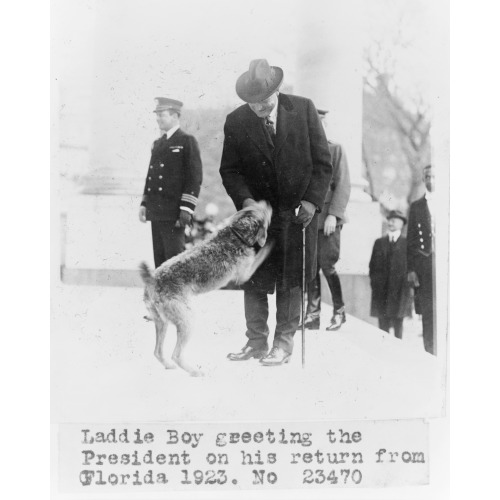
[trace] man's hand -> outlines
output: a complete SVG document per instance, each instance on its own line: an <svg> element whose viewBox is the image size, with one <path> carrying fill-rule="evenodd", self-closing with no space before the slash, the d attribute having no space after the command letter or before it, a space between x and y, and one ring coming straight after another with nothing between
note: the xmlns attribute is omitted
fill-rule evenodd
<svg viewBox="0 0 500 500"><path fill-rule="evenodd" d="M188 212L185 210L180 209L179 218L175 223L175 227L180 227L185 228L186 226L190 226L192 222L192 215Z"/></svg>
<svg viewBox="0 0 500 500"><path fill-rule="evenodd" d="M257 203L256 202L254 199L250 198L246 198L243 202L242 207L245 208Z"/></svg>
<svg viewBox="0 0 500 500"><path fill-rule="evenodd" d="M411 271L408 273L407 280L411 287L416 288L420 286L419 282L418 277L415 271Z"/></svg>
<svg viewBox="0 0 500 500"><path fill-rule="evenodd" d="M329 214L326 218L324 224L324 228L323 228L325 237L326 236L328 236L334 233L336 229L337 222L337 218L333 215Z"/></svg>
<svg viewBox="0 0 500 500"><path fill-rule="evenodd" d="M139 220L144 223L146 222L146 207L144 206L140 206L139 211Z"/></svg>
<svg viewBox="0 0 500 500"><path fill-rule="evenodd" d="M305 227L307 227L316 213L316 206L310 202L305 200L301 200L301 205L297 216L295 220L295 223L301 224Z"/></svg>

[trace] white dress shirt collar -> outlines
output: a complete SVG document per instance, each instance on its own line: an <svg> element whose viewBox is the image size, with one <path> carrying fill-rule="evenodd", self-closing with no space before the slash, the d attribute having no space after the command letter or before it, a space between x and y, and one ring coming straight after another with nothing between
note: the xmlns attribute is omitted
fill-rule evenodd
<svg viewBox="0 0 500 500"><path fill-rule="evenodd" d="M167 140L171 138L174 133L180 128L180 125L176 125L167 131L164 135L166 135Z"/></svg>
<svg viewBox="0 0 500 500"><path fill-rule="evenodd" d="M401 234L401 230L391 232L390 230L388 233L389 241L393 241L396 242L399 238Z"/></svg>

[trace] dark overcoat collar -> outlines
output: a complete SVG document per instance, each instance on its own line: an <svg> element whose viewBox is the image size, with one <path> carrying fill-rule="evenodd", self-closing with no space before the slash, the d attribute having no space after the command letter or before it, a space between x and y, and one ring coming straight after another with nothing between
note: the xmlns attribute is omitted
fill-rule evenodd
<svg viewBox="0 0 500 500"><path fill-rule="evenodd" d="M253 112L248 104L244 107L245 111L244 120L244 126L250 138L259 148L266 157L274 163L274 160L286 141L289 132L295 125L295 121L297 114L291 102L285 94L279 94L278 99L278 104L277 129L274 147L267 134L264 127L263 120Z"/></svg>
<svg viewBox="0 0 500 500"><path fill-rule="evenodd" d="M387 255L389 251L390 245L390 241L389 234L386 234L382 239L383 244L382 247L384 254ZM402 239L403 237L401 233L399 237L396 241L393 248L399 250L402 246Z"/></svg>
<svg viewBox="0 0 500 500"><path fill-rule="evenodd" d="M284 144L289 133L295 126L295 120L297 116L297 112L294 108L292 103L285 94L279 94L278 103L277 131L274 154L277 155Z"/></svg>

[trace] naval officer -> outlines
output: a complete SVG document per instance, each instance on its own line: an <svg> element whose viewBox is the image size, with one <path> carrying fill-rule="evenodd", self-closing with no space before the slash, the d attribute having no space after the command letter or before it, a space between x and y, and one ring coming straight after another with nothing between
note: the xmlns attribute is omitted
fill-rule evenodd
<svg viewBox="0 0 500 500"><path fill-rule="evenodd" d="M151 221L155 267L159 267L162 263L185 250L185 227L191 224L201 187L202 177L202 165L198 143L194 137L181 130L179 122L183 103L170 98L158 97L154 111L159 128L162 134L153 144L141 205L139 211L139 218L141 222Z"/></svg>
<svg viewBox="0 0 500 500"><path fill-rule="evenodd" d="M427 165L423 170L423 179L426 190L424 196L412 203L410 207L407 237L407 245L408 281L415 290L415 309L417 313L422 315L422 326L424 347L426 351L433 355L437 355L436 334L434 326L435 320L435 310L434 306L435 294L435 264L434 249L435 219L434 174L432 165Z"/></svg>

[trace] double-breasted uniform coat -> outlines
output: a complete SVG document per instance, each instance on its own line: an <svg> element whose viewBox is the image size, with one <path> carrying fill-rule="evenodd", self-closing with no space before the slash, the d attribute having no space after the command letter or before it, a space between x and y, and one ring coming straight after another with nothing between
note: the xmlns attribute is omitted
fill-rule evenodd
<svg viewBox="0 0 500 500"><path fill-rule="evenodd" d="M407 237L408 241L407 248L408 272L414 271L417 275L419 282L419 286L415 288L415 309L417 313L422 315L424 346L427 352L435 354L436 348L434 333L434 247L432 221L425 195L412 203L410 207Z"/></svg>
<svg viewBox="0 0 500 500"><path fill-rule="evenodd" d="M155 256L155 263L157 267L165 260L178 253L184 249L184 229L173 227L178 218L180 209L187 209L190 213L194 211L200 191L202 179L202 165L198 143L194 137L178 129L172 135L168 140L166 134L155 141L153 145L141 205L146 206L146 219L152 222L153 240L153 248ZM168 227L167 233L162 226ZM162 230L164 235L160 237Z"/></svg>
<svg viewBox="0 0 500 500"><path fill-rule="evenodd" d="M194 211L200 191L202 179L202 166L198 144L194 137L178 129L168 140L165 134L155 141L153 145L143 194L142 203L146 208L146 219L152 221L176 221L179 216L180 207L185 207Z"/></svg>
<svg viewBox="0 0 500 500"><path fill-rule="evenodd" d="M247 198L269 201L273 209L273 215L268 234L269 239L276 238L276 244L270 256L245 285L245 289L259 289L272 294L276 286L287 290L302 284L302 225L294 223L296 209L302 200L310 201L321 211L332 174L330 154L326 137L315 107L310 99L280 93L278 97L278 113L274 145L265 129L264 119L258 117L247 104L241 106L227 116L224 130L225 136L220 171L224 187L238 210L242 208L243 201ZM306 229L306 280L310 282L316 271L316 261L318 218L316 214Z"/></svg>

